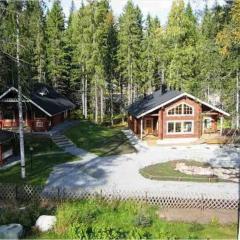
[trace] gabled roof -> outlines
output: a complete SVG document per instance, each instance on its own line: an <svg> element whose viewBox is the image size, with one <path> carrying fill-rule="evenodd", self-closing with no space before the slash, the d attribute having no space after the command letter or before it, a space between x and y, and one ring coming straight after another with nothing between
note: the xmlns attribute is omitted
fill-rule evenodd
<svg viewBox="0 0 240 240"><path fill-rule="evenodd" d="M31 103L36 107L42 111L49 116L52 116L65 111L68 110L75 108L75 105L68 99L64 96L58 93L51 87L45 84L40 83L36 84L35 84L33 89L28 96L27 96L23 94L23 98ZM17 92L18 94L18 90L14 87L11 87L0 96L0 100L6 96L6 95L12 91Z"/></svg>
<svg viewBox="0 0 240 240"><path fill-rule="evenodd" d="M190 94L184 92L172 90L167 91L163 94L161 90L159 90L154 92L154 93L143 98L138 100L131 105L128 110L129 113L137 118L143 117L143 116L148 114L158 109L167 105L168 104L185 96L190 98L226 116L231 116L228 113L212 105L197 98Z"/></svg>

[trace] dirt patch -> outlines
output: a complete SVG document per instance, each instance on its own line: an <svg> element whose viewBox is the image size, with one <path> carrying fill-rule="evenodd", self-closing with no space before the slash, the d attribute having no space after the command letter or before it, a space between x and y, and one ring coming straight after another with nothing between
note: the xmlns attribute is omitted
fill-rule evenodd
<svg viewBox="0 0 240 240"><path fill-rule="evenodd" d="M179 209L173 208L171 209L163 209L159 210L159 217L162 219L169 221L182 221L188 223L192 223L194 222L202 224L206 224L215 222L221 224L230 224L237 223L237 210L214 209L200 210L202 209Z"/></svg>

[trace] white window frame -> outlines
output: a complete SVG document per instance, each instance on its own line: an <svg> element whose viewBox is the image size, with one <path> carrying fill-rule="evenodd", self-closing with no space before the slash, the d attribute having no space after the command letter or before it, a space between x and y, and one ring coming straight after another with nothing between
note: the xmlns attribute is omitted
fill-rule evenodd
<svg viewBox="0 0 240 240"><path fill-rule="evenodd" d="M167 116L171 116L169 117L174 116L194 116L194 107L191 105L184 102L182 103L181 103L172 107L167 110ZM176 108L180 105L182 105L182 114L176 114L174 110L174 114L169 114L169 110L170 112L171 110ZM192 108L192 114L184 114L184 104Z"/></svg>
<svg viewBox="0 0 240 240"><path fill-rule="evenodd" d="M166 134L169 135L178 135L193 134L194 132L194 121L192 120L171 120L167 121L167 129L166 127L167 131ZM183 131L183 127L185 122L191 122L192 124L192 128L191 132L185 132ZM170 123L174 123L174 132L169 132L168 125ZM176 132L176 123L181 123L181 132Z"/></svg>

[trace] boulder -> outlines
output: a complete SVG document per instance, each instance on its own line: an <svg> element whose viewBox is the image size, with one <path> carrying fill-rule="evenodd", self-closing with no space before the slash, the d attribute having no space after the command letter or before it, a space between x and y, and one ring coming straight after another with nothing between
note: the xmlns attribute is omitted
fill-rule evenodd
<svg viewBox="0 0 240 240"><path fill-rule="evenodd" d="M36 222L35 226L38 230L42 232L46 232L52 230L56 222L56 218L55 216L43 215L39 217Z"/></svg>
<svg viewBox="0 0 240 240"><path fill-rule="evenodd" d="M23 226L20 224L11 224L7 225L4 225L0 226L0 239L20 239L18 238L22 237L23 233Z"/></svg>

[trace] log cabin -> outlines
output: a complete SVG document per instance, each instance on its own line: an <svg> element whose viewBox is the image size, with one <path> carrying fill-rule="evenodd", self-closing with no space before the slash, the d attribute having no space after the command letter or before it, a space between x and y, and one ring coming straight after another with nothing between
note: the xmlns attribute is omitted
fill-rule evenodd
<svg viewBox="0 0 240 240"><path fill-rule="evenodd" d="M51 87L45 84L39 83L34 85L33 89L22 94L24 128L33 131L38 132L47 131L58 124L63 122L65 119L69 118L71 111L76 107L69 99L64 96L60 94ZM11 129L18 128L19 124L18 109L18 90L14 87L10 87L4 92L0 96L0 129Z"/></svg>
<svg viewBox="0 0 240 240"><path fill-rule="evenodd" d="M139 99L130 106L128 110L128 125L131 130L142 138L147 135L154 135L160 139L179 138L200 138L203 134L218 133L222 132L223 124L223 118L231 115L219 108L201 100L190 94L184 92L173 90L168 90L164 91L158 90L151 94ZM220 126L220 130L218 130L218 122Z"/></svg>

